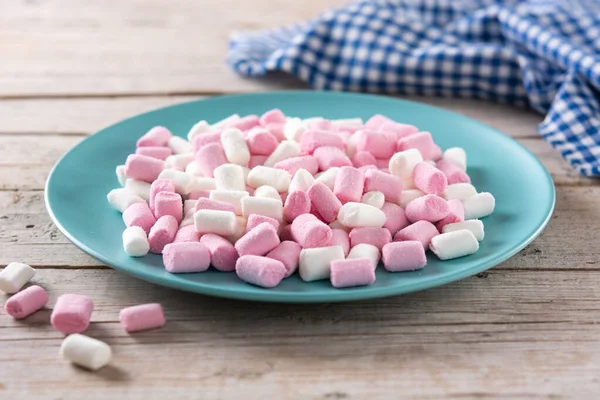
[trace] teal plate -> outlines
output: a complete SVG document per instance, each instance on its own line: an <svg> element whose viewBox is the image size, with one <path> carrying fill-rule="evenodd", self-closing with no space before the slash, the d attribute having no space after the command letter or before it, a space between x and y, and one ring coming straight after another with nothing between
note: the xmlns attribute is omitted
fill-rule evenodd
<svg viewBox="0 0 600 400"><path fill-rule="evenodd" d="M390 296L431 288L473 275L497 265L520 251L539 234L550 219L555 201L555 192L552 179L537 158L512 138L490 127L458 114L424 104L379 96L330 92L300 91L281 91L268 93L223 96L171 106L137 116L115 124L85 139L65 155L56 165L48 178L45 192L47 209L54 223L70 240L87 253L123 272L160 285L209 295L257 301L286 302L320 302L349 301ZM270 289L256 287L240 281L234 273L223 273L212 269L203 273L173 275L166 272L160 256L151 254L141 258L130 258L122 250L121 236L124 226L120 214L109 206L105 196L110 190L119 186L114 168L124 162L128 154L134 152L136 139L152 127L158 125L166 126L176 135L185 136L192 125L203 119L213 122L232 114L259 114L276 106L289 115L303 117L321 116L332 119L359 117L366 119L378 112L401 122L412 124L432 133L437 143L443 148L462 146L468 154L468 172L477 190L490 192L496 197L496 211L484 219L486 235L477 253L466 257L443 262L428 253L428 264L423 270L412 272L389 273L379 266L374 284L366 287L334 289L327 280L307 283L295 276L286 279L277 287Z"/></svg>

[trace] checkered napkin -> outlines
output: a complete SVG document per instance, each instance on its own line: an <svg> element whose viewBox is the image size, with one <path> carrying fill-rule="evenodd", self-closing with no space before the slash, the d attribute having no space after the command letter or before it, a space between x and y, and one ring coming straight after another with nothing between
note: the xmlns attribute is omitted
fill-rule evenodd
<svg viewBox="0 0 600 400"><path fill-rule="evenodd" d="M244 32L235 34L231 39L227 60L230 66L242 76L260 76L271 70L281 70L296 76L318 89L400 93L481 98L530 107L547 116L539 128L542 137L554 146L581 174L600 177L600 0L530 0L526 1L472 0L362 0L338 9L328 10L316 19L297 25L256 33Z"/></svg>

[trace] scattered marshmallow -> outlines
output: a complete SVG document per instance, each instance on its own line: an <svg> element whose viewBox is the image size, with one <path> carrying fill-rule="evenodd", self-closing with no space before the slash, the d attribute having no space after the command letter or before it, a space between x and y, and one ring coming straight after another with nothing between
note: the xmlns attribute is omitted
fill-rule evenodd
<svg viewBox="0 0 600 400"><path fill-rule="evenodd" d="M479 248L479 243L471 231L464 229L451 232L443 233L432 238L429 247L433 253L434 253L442 260L446 260L461 257L475 253Z"/></svg>
<svg viewBox="0 0 600 400"><path fill-rule="evenodd" d="M17 293L27 282L31 280L36 273L35 269L26 264L15 262L10 262L0 273L0 290L9 294Z"/></svg>
<svg viewBox="0 0 600 400"><path fill-rule="evenodd" d="M97 370L107 365L110 361L112 357L112 352L110 346L99 340L80 334L71 334L64 339L60 348L60 355L70 362L93 371Z"/></svg>

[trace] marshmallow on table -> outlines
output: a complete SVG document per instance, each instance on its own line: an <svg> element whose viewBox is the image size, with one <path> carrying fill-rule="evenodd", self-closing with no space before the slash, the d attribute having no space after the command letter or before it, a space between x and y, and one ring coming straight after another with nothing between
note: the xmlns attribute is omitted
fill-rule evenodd
<svg viewBox="0 0 600 400"><path fill-rule="evenodd" d="M149 232L152 227L156 222L156 219L153 213L150 209L147 203L135 203L130 206L123 212L122 217L125 224L128 227L136 226L142 228L146 234Z"/></svg>
<svg viewBox="0 0 600 400"><path fill-rule="evenodd" d="M401 151L396 153L390 158L388 166L390 173L404 180L412 176L415 166L423 161L423 157L418 149L407 149L409 150Z"/></svg>
<svg viewBox="0 0 600 400"><path fill-rule="evenodd" d="M337 219L339 210L342 206L341 202L329 188L324 183L316 182L308 189L307 193L310 199L312 205L317 211L319 215L323 218L325 222L329 223Z"/></svg>
<svg viewBox="0 0 600 400"><path fill-rule="evenodd" d="M445 174L435 167L425 162L423 162L416 165L413 172L413 182L416 188L428 194L442 195L446 189L448 182Z"/></svg>
<svg viewBox="0 0 600 400"><path fill-rule="evenodd" d="M337 245L342 247L345 256L347 256L350 250L350 240L348 232L342 229L332 229L332 236L329 246L333 246Z"/></svg>
<svg viewBox="0 0 600 400"><path fill-rule="evenodd" d="M191 223L184 226L180 226L172 243L187 242L198 242L200 239L200 233L196 231L195 227L193 224L193 218Z"/></svg>
<svg viewBox="0 0 600 400"><path fill-rule="evenodd" d="M150 247L150 252L157 254L162 253L163 249L167 244L172 243L176 235L178 228L178 223L175 217L169 215L165 215L160 217L150 231L148 235L148 240Z"/></svg>
<svg viewBox="0 0 600 400"><path fill-rule="evenodd" d="M149 194L148 203L151 210L154 210L154 201L157 194L161 192L168 192L175 193L175 186L173 182L167 179L159 179L153 182L152 182Z"/></svg>
<svg viewBox="0 0 600 400"><path fill-rule="evenodd" d="M37 285L33 285L19 292L7 299L5 306L6 313L15 319L22 319L32 314L36 311L42 308L47 304L48 298L47 292L41 287Z"/></svg>
<svg viewBox="0 0 600 400"><path fill-rule="evenodd" d="M127 179L124 188L135 194L143 199L143 200L148 201L150 192L151 184L143 181L139 181L134 179Z"/></svg>
<svg viewBox="0 0 600 400"><path fill-rule="evenodd" d="M400 199L399 205L404 208L413 200L420 197L425 196L425 193L417 189L407 189L402 191Z"/></svg>
<svg viewBox="0 0 600 400"><path fill-rule="evenodd" d="M70 362L90 370L97 370L105 366L110 362L112 355L111 348L105 343L99 340L80 334L73 334L66 337L63 341L60 348L60 355Z"/></svg>
<svg viewBox="0 0 600 400"><path fill-rule="evenodd" d="M205 209L194 212L194 224L198 232L203 233L213 233L224 236L232 235L236 232L237 226L236 215L231 211L212 210Z"/></svg>
<svg viewBox="0 0 600 400"><path fill-rule="evenodd" d="M154 146L149 147L137 147L135 154L142 155L158 159L164 161L168 157L172 155L172 150L168 147Z"/></svg>
<svg viewBox="0 0 600 400"><path fill-rule="evenodd" d="M464 149L458 147L450 148L443 152L442 159L455 165L463 171L466 171L466 164L467 166L466 157L466 153Z"/></svg>
<svg viewBox="0 0 600 400"><path fill-rule="evenodd" d="M193 175L180 171L171 169L167 169L159 173L158 180L169 180L174 184L175 192L182 195L186 195L190 193L193 189L198 189L193 187L195 180L201 179Z"/></svg>
<svg viewBox="0 0 600 400"><path fill-rule="evenodd" d="M279 193L276 189L271 186L267 185L262 185L255 189L253 195L255 197L267 198L276 200L281 201L281 197Z"/></svg>
<svg viewBox="0 0 600 400"><path fill-rule="evenodd" d="M273 135L262 128L254 128L248 132L245 138L252 160L252 156L261 155L266 157L272 153L276 148L279 143Z"/></svg>
<svg viewBox="0 0 600 400"><path fill-rule="evenodd" d="M333 167L353 166L351 161L343 150L337 147L329 146L324 146L316 149L313 154L317 161L320 170L325 171Z"/></svg>
<svg viewBox="0 0 600 400"><path fill-rule="evenodd" d="M57 300L52 312L50 320L54 328L65 334L80 333L84 331L89 327L90 321L94 306L92 299L87 296L72 294L62 294Z"/></svg>
<svg viewBox="0 0 600 400"><path fill-rule="evenodd" d="M162 327L166 322L162 306L158 303L148 303L124 308L119 311L119 321L122 327L128 332L134 332Z"/></svg>
<svg viewBox="0 0 600 400"><path fill-rule="evenodd" d="M280 199L278 200L261 197L253 197L247 196L242 198L241 202L242 208L242 215L247 218L251 214L256 214L270 217L279 221L283 221L283 205Z"/></svg>
<svg viewBox="0 0 600 400"><path fill-rule="evenodd" d="M383 193L386 201L396 203L400 201L403 186L402 181L399 177L376 170L369 170L365 172L364 190L365 192L374 191L379 191Z"/></svg>
<svg viewBox="0 0 600 400"><path fill-rule="evenodd" d="M435 160L441 158L441 149L434 142L430 132L420 132L401 138L397 143L397 151L401 152L413 148L419 150L424 160Z"/></svg>
<svg viewBox="0 0 600 400"><path fill-rule="evenodd" d="M125 167L125 173L127 177L147 182L152 182L157 179L159 175L163 170L165 166L164 161L154 158L146 156L134 154L132 154L127 157Z"/></svg>
<svg viewBox="0 0 600 400"><path fill-rule="evenodd" d="M417 241L402 241L400 242L393 242L385 245L382 250L382 259L385 269L390 272L403 271L410 271L420 269L426 265L427 261L424 249L421 242Z"/></svg>
<svg viewBox="0 0 600 400"><path fill-rule="evenodd" d="M450 212L450 208L447 201L440 197L432 194L430 194L417 198L409 203L405 209L405 214L408 220L412 222L423 220L431 222L439 221L446 217Z"/></svg>
<svg viewBox="0 0 600 400"><path fill-rule="evenodd" d="M293 176L299 169L304 169L313 175L317 173L319 167L316 157L309 155L301 156L289 158L278 162L273 166L274 168L281 169L285 170Z"/></svg>
<svg viewBox="0 0 600 400"><path fill-rule="evenodd" d="M271 258L253 255L244 255L237 260L235 269L238 277L244 281L262 287L269 288L277 286L287 273L286 268L281 261Z"/></svg>
<svg viewBox="0 0 600 400"><path fill-rule="evenodd" d="M115 172L119 183L122 187L125 185L127 178L126 174L125 173L125 165L118 165L116 168Z"/></svg>
<svg viewBox="0 0 600 400"><path fill-rule="evenodd" d="M443 233L432 238L429 248L440 260L446 260L461 257L475 253L479 247L479 243L471 231L465 229L446 233Z"/></svg>
<svg viewBox="0 0 600 400"><path fill-rule="evenodd" d="M118 188L110 191L107 196L107 199L110 205L117 210L122 213L129 207L133 204L140 203L145 203L144 199L136 195L130 191L124 188Z"/></svg>
<svg viewBox="0 0 600 400"><path fill-rule="evenodd" d="M250 160L250 152L247 145L241 130L234 128L226 129L222 132L221 141L226 157L229 163L240 165L247 165Z"/></svg>
<svg viewBox="0 0 600 400"><path fill-rule="evenodd" d="M385 202L385 197L383 193L379 191L370 191L363 194L360 201L361 203L370 205L380 209L382 209L383 206Z"/></svg>
<svg viewBox="0 0 600 400"><path fill-rule="evenodd" d="M365 178L363 173L355 167L345 166L340 168L335 178L333 192L338 199L343 203L350 202L359 202L363 193L364 183Z"/></svg>
<svg viewBox="0 0 600 400"><path fill-rule="evenodd" d="M375 269L379 262L381 255L380 251L377 247L370 244L365 243L361 243L351 248L351 249L347 256L347 259L366 258L370 260L373 268Z"/></svg>
<svg viewBox="0 0 600 400"><path fill-rule="evenodd" d="M148 253L150 249L150 245L147 237L147 233L141 227L137 226L130 226L124 230L122 235L123 247L126 254L132 257L140 257L144 256Z"/></svg>
<svg viewBox="0 0 600 400"><path fill-rule="evenodd" d="M194 211L205 210L212 210L229 211L235 213L236 207L229 203L217 200L206 198L199 198L196 203Z"/></svg>
<svg viewBox="0 0 600 400"><path fill-rule="evenodd" d="M251 255L263 256L279 245L280 241L276 228L268 222L263 222L249 231L237 241L234 245L240 256Z"/></svg>
<svg viewBox="0 0 600 400"><path fill-rule="evenodd" d="M477 194L475 187L469 183L455 183L457 184L448 185L445 191L442 195L445 199L449 200L454 199L462 200Z"/></svg>
<svg viewBox="0 0 600 400"><path fill-rule="evenodd" d="M209 197L212 200L216 200L231 204L235 207L235 214L242 215L242 199L243 199L249 196L249 192L245 191L219 190L211 190Z"/></svg>
<svg viewBox="0 0 600 400"><path fill-rule="evenodd" d="M442 232L442 228L447 224L459 222L464 221L464 208L461 201L457 199L453 199L447 201L449 208L449 214L444 218L438 221L436 224L438 231Z"/></svg>
<svg viewBox="0 0 600 400"><path fill-rule="evenodd" d="M289 193L285 201L285 204L283 210L283 215L286 221L291 222L300 215L309 213L311 208L311 201L308 194L303 191L296 191Z"/></svg>
<svg viewBox="0 0 600 400"><path fill-rule="evenodd" d="M334 191L335 181L340 170L340 167L333 167L319 174L314 177L314 182L322 183Z"/></svg>
<svg viewBox="0 0 600 400"><path fill-rule="evenodd" d="M349 228L366 227L382 227L386 221L386 217L383 211L370 205L352 202L348 202L340 208L337 218L341 224Z"/></svg>
<svg viewBox="0 0 600 400"><path fill-rule="evenodd" d="M262 166L257 166L250 171L247 178L247 183L250 187L255 188L265 185L271 186L281 193L287 191L291 182L291 174L285 170Z"/></svg>
<svg viewBox="0 0 600 400"><path fill-rule="evenodd" d="M354 167L358 168L368 166L372 166L377 169L377 161L375 157L371 153L364 151L357 151L352 158L352 163Z"/></svg>
<svg viewBox="0 0 600 400"><path fill-rule="evenodd" d="M393 239L395 241L420 241L422 245L425 250L429 249L428 248L432 238L440 234L436 227L432 223L427 221L422 220L414 223L402 229L396 233Z"/></svg>
<svg viewBox="0 0 600 400"><path fill-rule="evenodd" d="M158 219L166 215L172 216L176 219L178 224L182 221L183 215L183 206L182 199L180 195L176 193L166 192L159 192L156 196L154 202L154 216Z"/></svg>
<svg viewBox="0 0 600 400"><path fill-rule="evenodd" d="M272 109L260 115L259 121L260 125L267 125L271 123L280 123L282 124L286 122L286 117L284 113L280 110L278 109Z"/></svg>
<svg viewBox="0 0 600 400"><path fill-rule="evenodd" d="M409 223L406 217L403 209L399 206L393 203L385 202L381 208L385 215L386 221L383 227L389 230L391 235L393 235L401 229L409 225Z"/></svg>
<svg viewBox="0 0 600 400"><path fill-rule="evenodd" d="M471 183L470 178L466 172L456 165L445 160L441 160L436 163L436 167L446 175L448 184L465 183Z"/></svg>
<svg viewBox="0 0 600 400"><path fill-rule="evenodd" d="M192 127L188 133L187 138L190 143L193 143L195 137L202 134L209 132L211 130L211 126L204 120L200 121L194 125Z"/></svg>
<svg viewBox="0 0 600 400"><path fill-rule="evenodd" d="M218 166L229 163L222 146L221 143L210 143L199 149L195 154L195 160L199 169L204 177L214 177L214 171Z"/></svg>
<svg viewBox="0 0 600 400"><path fill-rule="evenodd" d="M344 252L341 246L327 246L329 247L309 248L305 248L300 252L299 261L299 271L301 279L307 282L324 279L328 279L330 276L330 263L334 260L344 260Z"/></svg>
<svg viewBox="0 0 600 400"><path fill-rule="evenodd" d="M285 140L280 142L276 149L269 156L265 161L264 165L267 167L272 167L277 163L283 160L290 158L299 156L301 153L301 149L299 144L295 142L289 140Z"/></svg>
<svg viewBox="0 0 600 400"><path fill-rule="evenodd" d="M164 266L167 271L171 273L187 273L202 272L207 270L210 264L211 260L210 254L207 247L203 244L199 242L178 242L167 244L164 248L162 253Z"/></svg>
<svg viewBox="0 0 600 400"><path fill-rule="evenodd" d="M244 191L246 186L243 168L239 165L233 164L224 164L214 169L214 176L215 188L219 190L237 190Z"/></svg>
<svg viewBox="0 0 600 400"><path fill-rule="evenodd" d="M357 137L356 148L357 152L367 151L376 158L381 159L389 159L394 153L396 142L396 136L387 134L385 133L367 129L356 132Z"/></svg>
<svg viewBox="0 0 600 400"><path fill-rule="evenodd" d="M361 228L355 228L350 231L349 236L350 242L350 246L353 247L359 244L363 243L370 244L376 246L380 251L384 245L391 242L392 238L389 230L385 228L369 227L363 227Z"/></svg>
<svg viewBox="0 0 600 400"><path fill-rule="evenodd" d="M273 218L261 215L255 214L250 214L247 219L247 220L244 232L245 233L256 227L262 223L266 222L273 226L277 231L280 226L280 222Z"/></svg>
<svg viewBox="0 0 600 400"><path fill-rule="evenodd" d="M6 293L11 294L18 292L29 280L31 280L36 273L36 270L29 266L29 265L17 262L10 262L0 273L0 290Z"/></svg>
<svg viewBox="0 0 600 400"><path fill-rule="evenodd" d="M332 229L312 214L304 214L295 218L291 225L291 235L296 242L300 244L304 248L311 248L327 246L331 242L332 236Z"/></svg>
<svg viewBox="0 0 600 400"><path fill-rule="evenodd" d="M341 137L333 133L321 130L309 129L302 134L300 141L301 151L305 154L313 154L318 147L335 147L339 149L344 149L344 143Z"/></svg>
<svg viewBox="0 0 600 400"><path fill-rule="evenodd" d="M484 225L482 221L475 219L459 222L453 223L445 225L442 229L442 233L447 233L456 231L461 230L467 230L471 232L479 242L484 239Z"/></svg>
<svg viewBox="0 0 600 400"><path fill-rule="evenodd" d="M137 147L158 146L166 146L169 140L173 135L166 127L157 126L152 128L145 134L139 138L136 144Z"/></svg>
<svg viewBox="0 0 600 400"><path fill-rule="evenodd" d="M224 272L234 271L235 269L236 262L239 256L237 251L233 245L226 239L216 234L207 233L200 238L200 243L204 244L207 248L211 257L211 264L217 269Z"/></svg>
<svg viewBox="0 0 600 400"><path fill-rule="evenodd" d="M174 154L181 154L193 152L193 148L192 144L183 138L176 136L172 136L169 140L167 144Z"/></svg>
<svg viewBox="0 0 600 400"><path fill-rule="evenodd" d="M300 118L288 118L284 124L283 133L286 139L292 141L296 142L300 142L301 138L303 134L306 130L306 126Z"/></svg>
<svg viewBox="0 0 600 400"><path fill-rule="evenodd" d="M482 192L468 198L461 200L463 204L464 210L464 219L471 219L482 218L489 215L494 212L495 204L495 199L490 193L486 192Z"/></svg>
<svg viewBox="0 0 600 400"><path fill-rule="evenodd" d="M369 285L375 282L375 270L372 265L371 260L367 258L356 258L352 259L331 260L330 271L330 278L332 286L339 288L360 286Z"/></svg>

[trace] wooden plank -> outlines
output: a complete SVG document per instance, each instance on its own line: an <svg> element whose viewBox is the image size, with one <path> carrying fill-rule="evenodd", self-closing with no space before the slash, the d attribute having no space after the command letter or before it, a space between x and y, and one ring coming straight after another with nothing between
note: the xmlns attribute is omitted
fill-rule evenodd
<svg viewBox="0 0 600 400"><path fill-rule="evenodd" d="M202 399L239 399L243 390L243 399L385 399L394 398L433 399L442 397L478 399L521 398L549 399L586 398L600 391L600 345L596 311L600 306L600 273L587 271L540 274L535 272L495 271L482 278L475 277L432 290L399 297L346 304L299 305L259 304L204 297L154 286L111 271L40 271L34 280L50 291L50 308L59 294L72 292L91 296L96 304L89 335L110 343L115 354L111 366L93 374L58 360L58 350L62 336L48 325L49 310L41 311L22 322L0 317L0 344L11 351L0 353L0 392L6 398L17 398L16 394L27 389L27 399L47 398L49 390L54 398L85 399L125 398L140 399L188 399L192 390L202 392ZM148 302L161 302L169 322L162 329L127 335L116 321L121 307Z"/></svg>
<svg viewBox="0 0 600 400"><path fill-rule="evenodd" d="M595 232L600 215L597 205L600 201L600 187L558 187L556 210L552 219L540 237L520 253L496 268L516 270L563 270L600 269L600 248L589 244L590 232ZM13 192L5 191L0 193L0 241L3 249L0 253L0 264L6 264L17 259L40 268L57 267L63 268L98 267L104 265L80 251L65 238L51 222L45 211L42 192Z"/></svg>

